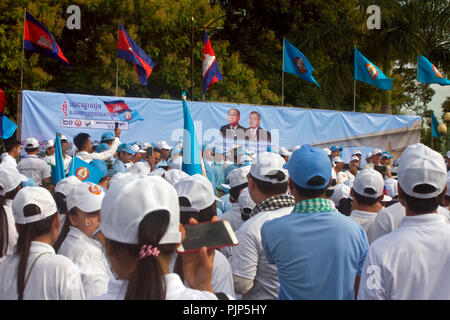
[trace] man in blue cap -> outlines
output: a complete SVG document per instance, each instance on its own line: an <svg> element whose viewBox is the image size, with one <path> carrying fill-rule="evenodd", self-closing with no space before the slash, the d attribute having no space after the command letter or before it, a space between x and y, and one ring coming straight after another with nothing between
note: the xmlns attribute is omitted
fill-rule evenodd
<svg viewBox="0 0 450 320"><path fill-rule="evenodd" d="M342 150L343 152L343 146L342 144L339 148L337 145L330 147L331 155L331 159L333 159L335 157L340 157L341 155Z"/></svg>
<svg viewBox="0 0 450 320"><path fill-rule="evenodd" d="M100 143L104 143L110 148L115 139L115 136L113 132L109 131L102 134L101 139Z"/></svg>
<svg viewBox="0 0 450 320"><path fill-rule="evenodd" d="M115 161L110 171L110 175L111 177L115 174L119 172L127 173L127 168L126 164L130 162L132 157L136 152L132 149L130 145L126 143L122 143L117 149L118 155L118 157Z"/></svg>
<svg viewBox="0 0 450 320"><path fill-rule="evenodd" d="M336 210L333 201L325 199L325 191L330 183L332 166L329 159L324 151L304 144L300 149L294 152L287 165L289 174L288 185L291 193L294 197L296 204L291 214L265 222L261 229L262 244L268 261L277 266L280 285L278 298L282 300L289 299L297 300L310 299L354 299L358 290L359 280L368 246L368 242L365 232L361 226Z"/></svg>

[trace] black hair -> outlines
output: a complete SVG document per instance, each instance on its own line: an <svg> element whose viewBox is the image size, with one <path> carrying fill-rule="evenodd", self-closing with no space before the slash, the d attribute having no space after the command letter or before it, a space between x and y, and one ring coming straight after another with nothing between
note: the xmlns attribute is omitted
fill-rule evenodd
<svg viewBox="0 0 450 320"><path fill-rule="evenodd" d="M380 200L380 197L376 198L372 198L365 196L362 195L358 193L353 189L353 190L355 197L356 202L366 205L372 205L376 203ZM368 193L375 192L372 188L366 188L364 191Z"/></svg>
<svg viewBox="0 0 450 320"><path fill-rule="evenodd" d="M261 117L259 113L260 112L255 111L251 111L253 112L250 112L250 116L252 114L256 114L260 120L261 118Z"/></svg>
<svg viewBox="0 0 450 320"><path fill-rule="evenodd" d="M232 110L238 111L237 112L240 117L240 111L239 110L235 108L231 108L231 110L230 108L227 114Z"/></svg>
<svg viewBox="0 0 450 320"><path fill-rule="evenodd" d="M421 213L428 213L433 211L437 209L442 200L443 193L439 194L438 196L426 199L422 199L411 196L407 194L403 190L403 194L406 201L409 209L414 212ZM414 192L424 194L428 194L437 191L435 187L428 184L418 184L413 189Z"/></svg>
<svg viewBox="0 0 450 320"><path fill-rule="evenodd" d="M25 273L26 271L31 243L34 239L51 231L53 221L57 216L57 211L56 213L44 219L34 222L26 224L17 224L18 232L19 234L16 248L19 259L17 275L17 284L18 300L23 300L25 285ZM25 217L33 216L41 213L40 208L34 204L28 204L23 209L23 213Z"/></svg>
<svg viewBox="0 0 450 320"><path fill-rule="evenodd" d="M348 198L342 198L341 200L340 198L339 204L337 207L338 211L342 214L346 216L350 216L352 209L351 211L352 203L352 199Z"/></svg>
<svg viewBox="0 0 450 320"><path fill-rule="evenodd" d="M325 195L326 189L327 188L313 189L300 187L291 180L293 182L296 192L301 196L309 198L314 198L319 197ZM325 183L325 179L323 177L319 176L314 176L307 181L307 184L311 186L319 186L324 184Z"/></svg>
<svg viewBox="0 0 450 320"><path fill-rule="evenodd" d="M199 222L206 222L211 221L213 217L217 215L216 201L214 201L212 205L208 207L197 212L189 210L184 210L180 209L180 224L189 224L189 219L192 218L196 219ZM182 196L183 197L179 197L179 203L180 207L191 207L191 203L187 198Z"/></svg>
<svg viewBox="0 0 450 320"><path fill-rule="evenodd" d="M276 183L269 182L258 179L249 174L249 177L251 177L257 186L260 192L267 196L272 195L284 194L287 192L288 186L288 185L287 181ZM284 173L280 171L277 171L276 174L272 175L267 175L265 176L273 179L284 180L286 177Z"/></svg>
<svg viewBox="0 0 450 320"><path fill-rule="evenodd" d="M232 187L229 191L230 197L233 201L237 201L239 197L241 190L247 187L248 187L248 182L246 182L242 184L237 186Z"/></svg>
<svg viewBox="0 0 450 320"><path fill-rule="evenodd" d="M38 151L38 148L32 148L26 147L25 150L27 153L35 152Z"/></svg>
<svg viewBox="0 0 450 320"><path fill-rule="evenodd" d="M20 183L15 189L5 194L5 196L0 197L0 258L6 255L7 250L9 245L9 228L7 216L4 207L6 199L13 200L18 192L21 188L21 184Z"/></svg>
<svg viewBox="0 0 450 320"><path fill-rule="evenodd" d="M166 285L165 280L161 266L156 256L150 255L139 260L130 277L126 294L125 295L125 300L161 300L165 299L166 293ZM157 248L162 255L171 255L175 250L177 244L159 244L159 242L167 230L170 220L170 213L166 210L159 210L150 213L145 216L140 223L138 229L138 245L132 244L126 244L107 239L106 240L110 246L112 255L117 254L120 250L125 251L129 254L138 258L142 245L150 245Z"/></svg>
<svg viewBox="0 0 450 320"><path fill-rule="evenodd" d="M58 252L67 235L70 230L71 223L69 218L69 214L75 216L77 212L78 208L74 207L69 211L67 213L67 204L66 206L66 214L65 219L60 231L56 240L53 244L53 249L54 247L55 252Z"/></svg>
<svg viewBox="0 0 450 320"><path fill-rule="evenodd" d="M14 138L11 138L4 140L5 144L5 148L6 152L10 152L13 148L19 145L21 145L21 142L18 140Z"/></svg>
<svg viewBox="0 0 450 320"><path fill-rule="evenodd" d="M85 133L80 133L74 137L73 141L78 150L80 150L83 148L87 141L90 136L89 134Z"/></svg>

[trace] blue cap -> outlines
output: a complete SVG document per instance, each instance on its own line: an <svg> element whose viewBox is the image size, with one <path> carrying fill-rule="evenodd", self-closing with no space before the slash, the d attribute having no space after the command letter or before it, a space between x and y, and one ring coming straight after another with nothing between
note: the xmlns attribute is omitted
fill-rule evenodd
<svg viewBox="0 0 450 320"><path fill-rule="evenodd" d="M132 150L130 145L126 143L123 143L118 147L117 152L126 152L133 155L136 153L133 149Z"/></svg>
<svg viewBox="0 0 450 320"><path fill-rule="evenodd" d="M99 153L109 150L109 146L105 143L100 143L102 144L97 145L96 150L97 153Z"/></svg>
<svg viewBox="0 0 450 320"><path fill-rule="evenodd" d="M297 185L306 189L322 189L326 187L330 181L332 170L331 162L327 154L321 149L314 148L306 144L294 152L288 162L287 166L290 179ZM307 182L315 176L320 176L326 181L320 185L309 185Z"/></svg>
<svg viewBox="0 0 450 320"><path fill-rule="evenodd" d="M339 146L341 147L335 146L333 146L329 149L333 152L338 151L343 151L343 145Z"/></svg>
<svg viewBox="0 0 450 320"><path fill-rule="evenodd" d="M115 139L115 135L114 132L109 131L104 133L103 134L101 137L101 141L106 141L113 140Z"/></svg>
<svg viewBox="0 0 450 320"><path fill-rule="evenodd" d="M386 151L382 153L382 158L386 158L385 157L389 159L391 159L394 157L388 152Z"/></svg>
<svg viewBox="0 0 450 320"><path fill-rule="evenodd" d="M105 161L104 161L97 159L93 159L92 161L91 159L90 165L92 165L96 168L102 173L102 177L105 177L108 173L107 165L106 165Z"/></svg>

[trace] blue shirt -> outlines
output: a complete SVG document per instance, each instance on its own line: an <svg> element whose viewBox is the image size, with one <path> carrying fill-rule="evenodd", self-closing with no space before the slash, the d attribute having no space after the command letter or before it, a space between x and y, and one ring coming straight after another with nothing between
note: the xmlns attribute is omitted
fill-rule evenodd
<svg viewBox="0 0 450 320"><path fill-rule="evenodd" d="M229 199L230 198L230 194L226 194L221 197L220 196L220 200L222 200L222 202L217 202L219 205L219 203L221 204L221 208L220 208L222 211L224 213L232 208L232 204Z"/></svg>
<svg viewBox="0 0 450 320"><path fill-rule="evenodd" d="M225 184L225 173L224 168L223 170L224 164L222 163L217 163L213 162L211 166L212 171L213 170L215 181L215 185L214 187L219 190L224 191L222 184Z"/></svg>
<svg viewBox="0 0 450 320"><path fill-rule="evenodd" d="M362 227L351 219L334 210L330 212L293 212L288 215L264 223L261 230L262 244L268 261L277 266L280 284L279 300L323 299L355 299L354 288L355 277L361 274L364 260L368 249L368 240Z"/></svg>
<svg viewBox="0 0 450 320"><path fill-rule="evenodd" d="M111 177L115 174L119 172L127 173L127 168L123 162L121 160L117 159L116 159L109 173Z"/></svg>

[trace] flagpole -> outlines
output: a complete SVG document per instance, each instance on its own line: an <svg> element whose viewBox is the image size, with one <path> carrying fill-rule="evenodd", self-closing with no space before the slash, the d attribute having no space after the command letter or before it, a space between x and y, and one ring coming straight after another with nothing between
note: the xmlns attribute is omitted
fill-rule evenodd
<svg viewBox="0 0 450 320"><path fill-rule="evenodd" d="M21 63L21 87L20 91L24 90L23 89L23 77L24 59L24 45L25 33L26 15L26 8L24 8L24 21L23 38L22 54Z"/></svg>
<svg viewBox="0 0 450 320"><path fill-rule="evenodd" d="M283 41L282 58L282 93L281 102L281 106L284 106L284 38L283 36Z"/></svg>
<svg viewBox="0 0 450 320"><path fill-rule="evenodd" d="M356 110L356 81L354 78L354 88L353 93L354 97L353 101L354 103L353 102L354 107L353 108L353 112L357 111Z"/></svg>
<svg viewBox="0 0 450 320"><path fill-rule="evenodd" d="M119 60L117 52L117 48L116 51L116 94L114 95L118 96L118 80L119 68L118 64L119 66ZM119 27L119 21L118 24L118 34L117 32L118 36L118 43L119 41L120 32Z"/></svg>

